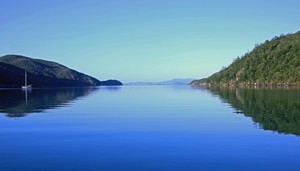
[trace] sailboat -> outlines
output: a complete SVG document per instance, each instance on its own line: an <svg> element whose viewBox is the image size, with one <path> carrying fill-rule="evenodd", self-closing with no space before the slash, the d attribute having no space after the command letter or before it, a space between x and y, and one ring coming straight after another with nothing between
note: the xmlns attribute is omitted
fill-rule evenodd
<svg viewBox="0 0 300 171"><path fill-rule="evenodd" d="M27 85L27 73L25 70L25 85L21 87L23 88L21 89L28 90L26 89L31 89L32 87L32 85Z"/></svg>

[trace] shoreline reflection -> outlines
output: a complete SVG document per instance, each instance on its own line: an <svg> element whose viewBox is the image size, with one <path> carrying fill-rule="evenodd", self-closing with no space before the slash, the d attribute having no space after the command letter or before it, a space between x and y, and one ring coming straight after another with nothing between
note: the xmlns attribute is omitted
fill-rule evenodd
<svg viewBox="0 0 300 171"><path fill-rule="evenodd" d="M53 109L69 105L73 101L77 100L88 95L98 89L89 87L87 88L64 88L34 89L30 90L10 89L0 90L0 112L6 114L7 117L23 117L31 113L41 113L48 109Z"/></svg>
<svg viewBox="0 0 300 171"><path fill-rule="evenodd" d="M234 109L236 114L241 114L247 117L250 117L254 123L258 124L259 128L266 130L274 131L278 133L285 134L291 134L299 136L300 134L300 91L296 89L269 89L233 88L215 87L205 88L208 90L214 95L218 95L221 100L225 103L229 104Z"/></svg>

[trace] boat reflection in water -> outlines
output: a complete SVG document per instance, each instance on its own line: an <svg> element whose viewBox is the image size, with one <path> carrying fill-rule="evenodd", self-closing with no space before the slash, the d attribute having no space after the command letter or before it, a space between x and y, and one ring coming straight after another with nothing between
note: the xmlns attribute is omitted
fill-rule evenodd
<svg viewBox="0 0 300 171"><path fill-rule="evenodd" d="M0 90L0 112L5 113L7 117L23 117L31 113L40 113L47 109L52 109L61 107L69 105L73 101L80 98L86 96L92 92L96 90L96 88L54 88L50 89L28 89L24 90L16 89L4 89Z"/></svg>
<svg viewBox="0 0 300 171"><path fill-rule="evenodd" d="M257 123L260 129L275 131L279 133L288 134L300 135L300 89L286 89L272 88L274 89L260 88L256 89L252 88L223 88L214 88L207 88L213 95L218 95L223 102L231 105L235 109L235 113L239 114L243 114L244 116L251 117L254 123Z"/></svg>

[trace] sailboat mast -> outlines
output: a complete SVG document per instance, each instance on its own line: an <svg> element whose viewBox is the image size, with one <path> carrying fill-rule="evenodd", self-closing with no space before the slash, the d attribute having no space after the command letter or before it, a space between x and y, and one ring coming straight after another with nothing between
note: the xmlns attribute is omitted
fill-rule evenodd
<svg viewBox="0 0 300 171"><path fill-rule="evenodd" d="M27 74L25 70L25 86L27 86Z"/></svg>

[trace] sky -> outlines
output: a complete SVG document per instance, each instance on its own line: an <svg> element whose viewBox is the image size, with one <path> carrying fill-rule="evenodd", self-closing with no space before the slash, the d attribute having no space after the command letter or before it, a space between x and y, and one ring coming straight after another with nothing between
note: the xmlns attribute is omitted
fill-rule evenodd
<svg viewBox="0 0 300 171"><path fill-rule="evenodd" d="M123 82L136 81L161 81L176 78L201 78L206 77L220 70L223 66L227 66L236 58L252 50L257 43L262 43L266 40L282 34L294 33L300 30L300 0L251 0L246 1L234 0L104 0L0 0L0 56L8 54L15 54L57 62L71 68L102 80L111 79L117 79Z"/></svg>

